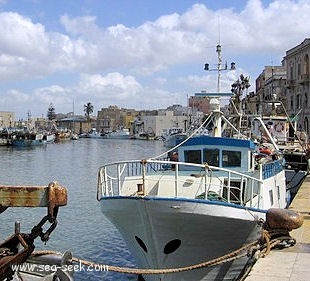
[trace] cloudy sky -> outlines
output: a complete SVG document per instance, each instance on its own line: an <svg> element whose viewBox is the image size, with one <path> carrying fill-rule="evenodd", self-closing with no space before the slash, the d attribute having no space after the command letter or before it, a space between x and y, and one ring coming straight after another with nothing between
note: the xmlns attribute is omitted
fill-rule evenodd
<svg viewBox="0 0 310 281"><path fill-rule="evenodd" d="M221 91L230 92L230 86L242 73L250 78L250 83L254 86L256 77L260 74L266 65L279 65L287 50L301 43L305 38L310 37L310 0L144 0L0 0L0 111L14 111L17 119L26 119L29 111L32 117L46 116L50 102L54 105L57 113L67 113L73 111L77 114L84 114L83 105L90 102L94 105L94 114L103 107L114 106L139 109L159 109L174 104L186 105L187 96L199 91L215 92L217 88L216 72L203 70L204 63L209 62L211 70L216 67L217 60L215 47L219 42L222 46L223 63L235 62L237 67L236 71L222 71Z"/></svg>

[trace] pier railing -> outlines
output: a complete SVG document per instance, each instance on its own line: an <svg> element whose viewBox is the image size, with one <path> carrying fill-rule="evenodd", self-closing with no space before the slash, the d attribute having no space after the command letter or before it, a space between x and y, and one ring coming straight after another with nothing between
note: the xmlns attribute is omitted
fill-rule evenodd
<svg viewBox="0 0 310 281"><path fill-rule="evenodd" d="M262 180L255 178L250 175L227 169L213 166L181 162L176 162L165 160L138 160L114 162L100 167L98 175L97 201L104 197L125 196L147 196L162 197L163 195L158 192L154 192L155 181L159 185L161 180L167 182L167 177L169 180L169 189L173 188L173 192L166 192L165 196L175 198L184 196L180 191L182 187L187 183L193 190L195 185L193 183L199 177L199 189L200 193L188 193L191 199L204 199L217 200L240 205L259 208L261 204L261 190ZM211 186L216 186L220 192L215 194ZM153 188L153 191L149 188L150 184Z"/></svg>

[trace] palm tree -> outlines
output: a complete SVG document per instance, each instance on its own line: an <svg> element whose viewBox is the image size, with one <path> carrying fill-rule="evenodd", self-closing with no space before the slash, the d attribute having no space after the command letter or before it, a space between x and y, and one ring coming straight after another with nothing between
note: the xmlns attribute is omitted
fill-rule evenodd
<svg viewBox="0 0 310 281"><path fill-rule="evenodd" d="M90 101L89 103L88 101L88 103L84 105L84 109L85 115L87 117L88 123L90 120L90 116L93 112L93 106Z"/></svg>
<svg viewBox="0 0 310 281"><path fill-rule="evenodd" d="M241 98L245 90L246 90L251 86L249 82L250 77L246 77L242 74L241 74L239 79L230 86L232 86L231 91L233 94L231 98L230 102L233 108L233 113L235 110L237 114L239 114L241 110Z"/></svg>
<svg viewBox="0 0 310 281"><path fill-rule="evenodd" d="M52 120L56 118L55 108L51 102L50 104L47 112L47 116L48 120Z"/></svg>

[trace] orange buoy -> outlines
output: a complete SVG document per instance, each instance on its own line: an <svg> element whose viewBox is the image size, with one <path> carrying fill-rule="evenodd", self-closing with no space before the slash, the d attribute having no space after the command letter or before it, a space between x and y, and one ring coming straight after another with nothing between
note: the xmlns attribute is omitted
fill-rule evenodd
<svg viewBox="0 0 310 281"><path fill-rule="evenodd" d="M263 149L259 149L260 153L267 154L267 155L271 155L272 153L272 151L270 149L266 148L261 148Z"/></svg>

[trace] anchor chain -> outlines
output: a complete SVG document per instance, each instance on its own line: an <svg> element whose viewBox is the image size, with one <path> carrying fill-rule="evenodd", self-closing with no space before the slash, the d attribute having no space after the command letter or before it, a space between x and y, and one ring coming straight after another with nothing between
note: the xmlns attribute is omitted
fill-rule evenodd
<svg viewBox="0 0 310 281"><path fill-rule="evenodd" d="M12 191L19 192L23 196L28 198L28 193L35 193L38 197L41 196L40 201L36 203L35 198L33 201L29 200L29 207L36 207L47 206L47 215L44 216L38 224L33 227L30 233L21 233L18 231L2 243L0 245L0 281L5 280L12 280L14 273L12 266L24 263L29 257L35 248L34 242L36 238L40 237L42 242L46 243L48 241L51 234L57 226L57 215L60 206L66 205L67 201L67 190L56 183L52 182L48 186L47 188L43 187L3 187L3 191L8 203L6 207L18 207L22 206L18 200L11 196ZM51 226L46 226L47 222Z"/></svg>
<svg viewBox="0 0 310 281"><path fill-rule="evenodd" d="M50 214L43 217L39 223L33 227L30 234L22 233L16 233L11 236L7 240L0 244L0 280L12 280L14 273L11 266L14 264L20 264L26 261L34 250L35 248L34 242L36 238L40 237L42 241L46 243L48 241L51 234L56 227L57 223L56 217L52 217ZM52 223L47 230L43 232L43 227L47 222Z"/></svg>
<svg viewBox="0 0 310 281"><path fill-rule="evenodd" d="M49 237L57 225L57 221L56 217L52 217L51 215L46 215L46 216L42 218L42 219L37 225L33 227L30 234L29 235L29 239L34 240L38 237L40 237L42 242L46 242L45 243L49 240ZM51 224L49 228L44 232L43 230L43 226L44 226L46 222L50 222Z"/></svg>

